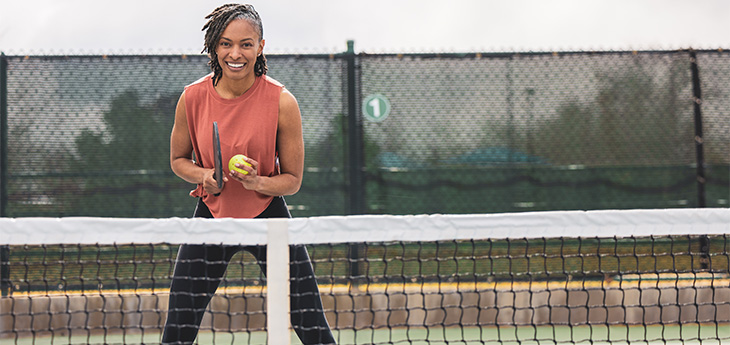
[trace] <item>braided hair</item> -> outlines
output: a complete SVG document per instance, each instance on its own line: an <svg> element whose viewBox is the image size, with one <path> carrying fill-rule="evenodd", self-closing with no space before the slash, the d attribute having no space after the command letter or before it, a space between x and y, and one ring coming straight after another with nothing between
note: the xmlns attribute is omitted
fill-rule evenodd
<svg viewBox="0 0 730 345"><path fill-rule="evenodd" d="M208 64L213 72L213 84L216 86L222 75L222 68L219 63L216 48L222 34L225 29L231 21L238 19L246 19L252 26L258 30L259 40L263 40L263 28L261 18L252 5L248 4L227 4L219 7L204 18L209 20L203 27L201 31L205 31L205 39L203 53L209 53L210 60ZM257 58L254 67L254 75L259 76L266 74L268 70L266 58L262 52Z"/></svg>

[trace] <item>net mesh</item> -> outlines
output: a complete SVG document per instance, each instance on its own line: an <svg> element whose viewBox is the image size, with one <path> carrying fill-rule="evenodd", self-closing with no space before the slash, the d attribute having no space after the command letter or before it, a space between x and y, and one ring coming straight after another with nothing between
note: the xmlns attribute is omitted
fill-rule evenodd
<svg viewBox="0 0 730 345"><path fill-rule="evenodd" d="M497 342L502 344L649 343L722 344L730 341L730 214L726 209L687 210L564 212L488 215L320 217L289 220L291 244L306 244L319 288L324 313L338 344L477 344ZM0 324L0 343L107 344L159 343L168 307L169 288L180 242L254 246L264 243L266 222L239 220L146 219L142 220L98 219L0 219L7 252ZM249 248L234 255L202 319L198 343L266 343L266 307L268 282L262 273L260 257ZM160 241L160 233L168 233L168 241Z"/></svg>

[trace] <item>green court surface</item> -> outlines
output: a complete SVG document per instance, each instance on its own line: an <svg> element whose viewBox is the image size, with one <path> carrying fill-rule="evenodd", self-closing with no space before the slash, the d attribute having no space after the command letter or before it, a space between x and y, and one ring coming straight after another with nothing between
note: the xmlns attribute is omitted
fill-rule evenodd
<svg viewBox="0 0 730 345"><path fill-rule="evenodd" d="M699 344L707 345L720 344L730 344L730 325L692 325L650 326L603 325L571 327L567 326L509 327L474 327L390 328L334 331L339 344L402 344L425 345L498 343L507 345L546 344ZM145 334L116 334L88 336L23 338L0 340L0 345L21 344L145 344L159 344L160 334L156 332L149 332ZM196 344L266 344L266 333L259 331L250 333L204 332L200 334ZM292 331L292 344L301 344L295 334Z"/></svg>

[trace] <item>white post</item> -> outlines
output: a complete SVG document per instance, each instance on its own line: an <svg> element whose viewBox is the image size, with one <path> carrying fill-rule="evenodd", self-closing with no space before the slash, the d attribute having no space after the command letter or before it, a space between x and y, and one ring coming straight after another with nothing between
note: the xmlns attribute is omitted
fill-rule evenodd
<svg viewBox="0 0 730 345"><path fill-rule="evenodd" d="M267 238L267 318L268 332L267 336L269 345L285 345L290 344L291 338L289 327L290 323L289 275L289 266L290 262L289 253L288 219L280 218L278 219L269 219L267 222L268 231Z"/></svg>

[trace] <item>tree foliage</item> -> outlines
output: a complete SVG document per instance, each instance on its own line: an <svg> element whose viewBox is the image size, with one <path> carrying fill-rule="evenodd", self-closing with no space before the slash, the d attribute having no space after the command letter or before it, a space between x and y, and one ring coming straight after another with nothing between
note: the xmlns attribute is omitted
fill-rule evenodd
<svg viewBox="0 0 730 345"><path fill-rule="evenodd" d="M536 141L537 154L556 164L608 165L613 166L686 164L692 162L693 140L692 111L691 103L684 102L691 87L689 69L682 65L683 61L676 60L670 63L663 75L652 69L657 67L639 64L631 65L619 72L599 73L596 97L587 101L571 101L560 106L557 117L537 128L532 136Z"/></svg>
<svg viewBox="0 0 730 345"><path fill-rule="evenodd" d="M163 96L148 104L143 104L136 92L127 91L120 94L112 100L108 111L103 114L105 127L103 131L84 130L75 138L76 150L76 157L73 161L73 169L81 176L79 190L71 209L72 213L81 215L127 217L161 217L186 215L191 212L193 199L185 196L179 179L172 174L169 167L169 137L173 122L176 100L175 96Z"/></svg>

